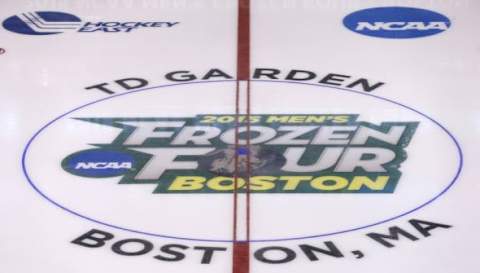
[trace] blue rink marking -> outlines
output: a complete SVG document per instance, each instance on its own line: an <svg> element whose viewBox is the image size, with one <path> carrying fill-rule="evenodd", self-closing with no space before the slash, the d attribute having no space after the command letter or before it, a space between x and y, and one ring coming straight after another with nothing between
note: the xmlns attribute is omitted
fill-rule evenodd
<svg viewBox="0 0 480 273"><path fill-rule="evenodd" d="M416 113L431 121L443 130L451 139L457 148L459 159L458 167L455 175L445 189L428 201L414 208L396 216L369 224L357 227L333 232L314 235L302 236L295 236L287 238L261 239L250 240L250 242L268 242L298 240L317 238L346 233L368 228L398 219L421 209L432 203L447 192L457 182L463 167L463 154L462 149L458 141L448 129L431 117L413 108L398 102L385 98L371 94L339 87L335 87L328 85L293 81L273 80L250 80L254 82L283 83L290 84L298 84L312 86L318 86L336 89L345 92L371 97L403 107ZM199 81L184 83L179 83L163 85L130 91L123 93L114 95L91 102L75 108L55 118L40 128L28 141L23 151L21 161L23 173L31 186L38 193L46 200L56 206L70 213L86 220L112 228L135 233L145 235L163 238L184 240L191 241L216 242L233 242L233 240L191 238L152 233L114 225L83 215L60 204L50 198L37 187L29 175L26 164L26 160L30 146L37 137L46 129L55 122L72 113L97 103L134 93L142 92L150 90L183 85L228 82L234 82L237 80L220 80L216 81Z"/></svg>

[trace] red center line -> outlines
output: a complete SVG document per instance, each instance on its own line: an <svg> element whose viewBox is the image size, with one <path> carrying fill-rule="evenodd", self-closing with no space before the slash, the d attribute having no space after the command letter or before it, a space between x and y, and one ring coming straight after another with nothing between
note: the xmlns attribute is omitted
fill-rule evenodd
<svg viewBox="0 0 480 273"><path fill-rule="evenodd" d="M238 80L236 81L235 104L235 138L234 147L235 151L234 162L234 180L233 203L233 241L236 242L237 240L237 222L238 222L237 218L238 200L238 190L237 192L238 184L238 179L239 175L238 170L238 165L239 157L238 159L239 142L238 138L239 132L239 123L240 101L240 85Z"/></svg>
<svg viewBox="0 0 480 273"><path fill-rule="evenodd" d="M246 132L247 138L246 142L247 150L247 162L246 185L246 241L249 242L250 240L250 222L251 218L250 215L251 203L250 190L251 168L251 158L250 127L250 123L251 109L250 107L251 103L250 80L247 80L247 86L246 95L247 99L246 120Z"/></svg>
<svg viewBox="0 0 480 273"><path fill-rule="evenodd" d="M250 77L250 0L238 0L238 15L237 50L237 80L241 80L248 81Z"/></svg>
<svg viewBox="0 0 480 273"><path fill-rule="evenodd" d="M234 185L233 238L232 273L250 273L250 179L251 174L250 157L251 156L250 149L250 89L250 0L238 0L238 15L237 38L237 68L236 91L236 99L235 144L235 162ZM246 182L246 240L239 242L237 234L238 230L237 226L238 222L238 184L239 172L238 168L239 160L239 139L240 109L240 81L246 81L247 87L246 93L247 98L246 103L246 118L245 116L247 138L246 143L246 147L247 158L246 163L247 165L245 178Z"/></svg>

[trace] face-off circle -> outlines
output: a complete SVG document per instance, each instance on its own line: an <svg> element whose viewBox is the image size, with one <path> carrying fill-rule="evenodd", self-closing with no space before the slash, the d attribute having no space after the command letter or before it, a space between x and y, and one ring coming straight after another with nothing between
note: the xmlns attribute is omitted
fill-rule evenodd
<svg viewBox="0 0 480 273"><path fill-rule="evenodd" d="M43 127L34 135L25 149L23 163L25 175L35 190L52 203L80 217L113 227L149 235L193 240L227 242L231 241L232 222L231 155L236 152L243 156L252 156L255 167L251 183L252 190L251 241L271 241L324 236L356 230L398 218L427 205L443 194L453 185L461 169L461 150L456 141L444 126L428 116L412 108L390 100L365 93L314 84L274 81L252 81L251 135L240 134L241 138L251 137L252 148L235 151L232 147L234 105L231 98L235 91L235 81L204 81L153 87L116 95L78 107L58 117ZM300 107L292 107L292 100ZM245 187L245 181L239 185Z"/></svg>

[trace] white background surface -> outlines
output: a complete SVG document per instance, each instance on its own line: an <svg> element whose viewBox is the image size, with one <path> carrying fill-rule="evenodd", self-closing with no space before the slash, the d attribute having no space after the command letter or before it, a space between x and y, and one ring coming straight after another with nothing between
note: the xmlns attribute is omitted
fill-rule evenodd
<svg viewBox="0 0 480 273"><path fill-rule="evenodd" d="M256 1L252 8L252 67L269 67L285 70L302 69L325 73L331 72L362 77L387 83L373 93L415 107L440 121L456 136L464 151L464 169L457 184L443 197L416 213L389 223L353 233L309 240L252 244L253 249L271 245L290 246L298 251L297 245L304 243L321 245L324 240L331 240L346 250L362 249L367 255L363 260L356 260L351 256L341 259L324 258L312 263L300 254L294 262L283 265L268 265L252 260L251 273L314 272L403 272L476 273L480 264L477 258L480 224L478 213L480 188L477 182L478 143L480 136L480 102L476 84L480 71L480 39L478 32L480 4L473 1L281 1ZM231 252L219 253L211 265L199 265L199 252L188 250L185 261L174 263L159 262L148 255L137 257L126 257L115 254L106 247L95 249L80 248L68 242L95 227L115 234L117 238L143 238L153 242L158 247L167 243L180 243L188 245L211 245L143 236L98 225L73 216L48 203L29 186L21 170L21 153L27 141L39 127L58 115L75 107L106 96L101 92L83 90L86 86L132 76L148 78L152 85L166 83L163 74L176 70L190 70L201 74L214 67L235 74L236 12L235 3L186 1L93 1L4 1L0 2L0 19L25 11L50 10L69 12L87 20L149 21L158 20L181 21L179 25L170 29L142 29L127 33L108 34L67 33L59 35L41 36L18 35L0 28L0 46L8 51L0 57L0 114L2 153L2 196L0 200L1 230L0 249L0 272L24 273L41 272L231 272ZM356 10L370 6L401 5L431 9L446 15L452 22L452 27L441 34L425 38L401 40L380 39L359 35L344 28L341 22L344 16ZM411 217L454 225L450 230L432 230L433 236L414 242L402 239L394 249L386 249L363 235L369 232L385 232L389 226L398 225L414 232L407 222ZM303 105L299 102L291 102L292 112L299 112ZM254 95L254 105L275 103L276 97L259 104ZM51 140L52 149L63 139L59 138ZM228 243L217 243L212 245L230 247ZM233 104L233 100L223 102L225 106Z"/></svg>

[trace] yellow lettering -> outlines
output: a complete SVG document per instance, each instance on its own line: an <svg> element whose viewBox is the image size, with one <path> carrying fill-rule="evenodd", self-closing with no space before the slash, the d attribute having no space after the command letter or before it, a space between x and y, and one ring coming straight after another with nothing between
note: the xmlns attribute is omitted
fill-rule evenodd
<svg viewBox="0 0 480 273"><path fill-rule="evenodd" d="M283 186L283 190L295 190L302 181L308 181L312 179L314 177L310 176L282 176L278 179L283 180L287 181L286 182L284 188Z"/></svg>
<svg viewBox="0 0 480 273"><path fill-rule="evenodd" d="M255 176L250 178L250 190L259 191L264 191L274 189L275 185L274 181L278 178L274 176Z"/></svg>
<svg viewBox="0 0 480 273"><path fill-rule="evenodd" d="M316 189L320 190L329 191L333 191L343 189L348 186L349 182L346 178L341 177L337 176L320 176L311 181L311 186Z"/></svg>
<svg viewBox="0 0 480 273"><path fill-rule="evenodd" d="M169 190L174 191L188 191L199 190L203 188L206 180L206 178L198 176L177 176L174 181L173 181L169 187Z"/></svg>
<svg viewBox="0 0 480 273"><path fill-rule="evenodd" d="M266 122L269 123L273 123L277 122L282 123L287 123L289 118L289 116L269 116Z"/></svg>
<svg viewBox="0 0 480 273"><path fill-rule="evenodd" d="M298 115L294 115L296 116L291 116L289 120L290 123L303 123L306 118L306 116Z"/></svg>
<svg viewBox="0 0 480 273"><path fill-rule="evenodd" d="M347 188L350 190L359 190L364 186L372 190L383 190L385 187L389 179L389 176L379 176L375 179L377 180L372 180L368 177L364 176L358 176L354 177L349 187Z"/></svg>
<svg viewBox="0 0 480 273"><path fill-rule="evenodd" d="M305 121L307 123L322 123L324 122L326 117L324 116L308 116Z"/></svg>
<svg viewBox="0 0 480 273"><path fill-rule="evenodd" d="M235 189L235 179L231 177L227 177L220 176L210 179L207 183L207 185L210 189L220 191L231 191ZM245 184L245 180L241 178L237 178L237 189L243 187Z"/></svg>

